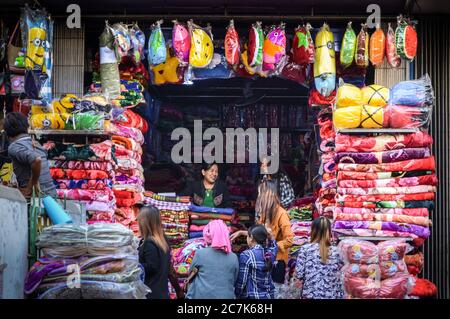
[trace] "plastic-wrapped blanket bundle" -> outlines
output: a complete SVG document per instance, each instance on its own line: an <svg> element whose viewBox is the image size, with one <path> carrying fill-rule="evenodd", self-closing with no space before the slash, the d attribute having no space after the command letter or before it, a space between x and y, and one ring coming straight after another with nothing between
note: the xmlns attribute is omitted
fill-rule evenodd
<svg viewBox="0 0 450 319"><path fill-rule="evenodd" d="M143 270L138 261L137 249L138 241L131 231L118 224L97 224L88 226L58 225L45 228L37 240L37 246L42 249L44 256L37 261L30 269L25 282L25 293L40 299L143 299L150 290L143 282ZM72 275L75 265L79 270L80 278L79 287L73 287L68 284Z"/></svg>
<svg viewBox="0 0 450 319"><path fill-rule="evenodd" d="M406 265L404 259L405 254L411 249L407 243L401 240L392 240L381 242L377 245L367 241L348 239L340 242L338 247L340 251L341 257L345 264L341 271L342 280L347 298L376 299L405 299L412 290L415 283L413 277L408 274Z"/></svg>
<svg viewBox="0 0 450 319"><path fill-rule="evenodd" d="M367 86L360 90L359 88L348 84L341 85L338 90L336 103L336 107L333 114L333 120L334 126L338 129L367 128L426 128L430 122L432 107L434 100L434 95L429 76L426 75L417 80L401 82L393 86L391 90L378 85L373 85Z"/></svg>

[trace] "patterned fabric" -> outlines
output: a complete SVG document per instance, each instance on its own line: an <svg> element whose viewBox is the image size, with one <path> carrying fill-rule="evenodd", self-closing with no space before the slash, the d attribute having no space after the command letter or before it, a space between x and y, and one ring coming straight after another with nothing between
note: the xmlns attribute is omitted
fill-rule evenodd
<svg viewBox="0 0 450 319"><path fill-rule="evenodd" d="M369 208L358 208L340 207L336 207L335 210L336 213L349 214L382 214L414 216L428 217L429 212L427 208L373 208L375 209Z"/></svg>
<svg viewBox="0 0 450 319"><path fill-rule="evenodd" d="M435 171L435 160L433 156L427 158L402 161L393 163L377 164L350 164L342 163L338 164L338 170L341 171L369 172L387 172L404 171L427 170Z"/></svg>
<svg viewBox="0 0 450 319"><path fill-rule="evenodd" d="M205 207L193 205L192 204L189 208L189 209L191 212L200 213L207 213L220 214L231 215L234 213L234 209L230 208L221 208Z"/></svg>
<svg viewBox="0 0 450 319"><path fill-rule="evenodd" d="M303 286L302 297L308 299L339 299L343 298L343 293L340 278L340 270L344 263L340 259L337 247L333 246L329 247L329 256L327 264L322 264L319 247L317 243L310 244L306 244L299 249L296 268L295 272L298 279L303 281Z"/></svg>
<svg viewBox="0 0 450 319"><path fill-rule="evenodd" d="M336 163L351 163L370 164L374 164L389 163L408 160L414 159L418 159L427 157L431 156L429 148L411 148L409 149L400 149L387 151L377 152L342 152L336 153L335 158L334 157Z"/></svg>
<svg viewBox="0 0 450 319"><path fill-rule="evenodd" d="M66 144L54 142L48 142L43 146L47 149L49 158L56 160L75 160L98 161L110 161L113 159L112 148L112 142L108 140L100 143L85 145Z"/></svg>
<svg viewBox="0 0 450 319"><path fill-rule="evenodd" d="M108 203L114 201L114 195L110 188L100 190L91 190L69 189L71 190L65 189L57 189L57 194L59 199L78 200L93 201L106 202Z"/></svg>
<svg viewBox="0 0 450 319"><path fill-rule="evenodd" d="M337 201L337 205L340 206L352 208L426 208L430 210L434 210L434 202L430 200L405 201L401 200L398 200L396 201L369 201L363 202L341 201Z"/></svg>
<svg viewBox="0 0 450 319"><path fill-rule="evenodd" d="M389 194L409 194L426 193L430 192L435 193L436 191L436 186L421 185L416 186L406 187L387 187L365 188L338 188L338 194L359 195L368 195Z"/></svg>
<svg viewBox="0 0 450 319"><path fill-rule="evenodd" d="M145 196L144 201L146 204L150 204L156 207L160 210L161 210L184 211L189 210L190 204L190 203L185 204L187 203L168 202L164 201L156 200L150 197L146 197Z"/></svg>
<svg viewBox="0 0 450 319"><path fill-rule="evenodd" d="M377 172L371 173L365 172L339 171L337 174L337 180L374 180L381 179L402 178L415 177L432 174L432 171L420 170L416 170L414 171L408 171L386 172Z"/></svg>
<svg viewBox="0 0 450 319"><path fill-rule="evenodd" d="M342 180L338 182L339 187L350 188L361 188L384 187L400 187L407 186L428 185L437 186L438 180L435 174L431 175L427 175L415 177L403 178L398 178L375 180Z"/></svg>
<svg viewBox="0 0 450 319"><path fill-rule="evenodd" d="M100 162L78 161L68 161L54 160L50 160L48 165L52 168L72 169L93 170L100 170L102 171L109 172L113 170L113 166L111 162Z"/></svg>
<svg viewBox="0 0 450 319"><path fill-rule="evenodd" d="M112 186L112 180L108 179L100 180L88 180L84 179L78 180L65 180L57 179L59 180L54 180L54 183L57 188L62 189L80 189L101 190L107 188L111 188Z"/></svg>
<svg viewBox="0 0 450 319"><path fill-rule="evenodd" d="M368 201L372 202L385 201L396 201L400 200L405 201L412 201L435 200L435 192L425 192L427 193L407 194L389 194L367 195L362 196L348 195L342 195L338 194L336 197L336 201L343 202L349 201L352 202L364 202Z"/></svg>
<svg viewBox="0 0 450 319"><path fill-rule="evenodd" d="M385 151L402 148L409 148L428 147L432 144L433 140L431 136L424 132L420 131L412 134L383 134L373 137L338 134L335 140L336 152L376 152Z"/></svg>
<svg viewBox="0 0 450 319"><path fill-rule="evenodd" d="M90 180L101 180L108 179L113 176L110 176L109 172L100 170L68 169L50 168L50 173L53 179L58 179L79 180L83 179Z"/></svg>
<svg viewBox="0 0 450 319"><path fill-rule="evenodd" d="M280 201L281 205L286 208L290 205L295 198L295 195L291 182L286 174L281 174L279 183Z"/></svg>
<svg viewBox="0 0 450 319"><path fill-rule="evenodd" d="M387 221L392 222L412 224L427 227L430 225L430 221L428 217L393 214L371 213L355 213L349 214L345 213L335 212L334 215L334 220L336 221L340 220L347 221Z"/></svg>
<svg viewBox="0 0 450 319"><path fill-rule="evenodd" d="M250 249L247 250L242 253L239 258L239 273L236 285L235 291L237 298L258 299L275 299L275 288L272 281L270 270L264 270L266 266L265 263L265 257L270 259L273 265L277 252L277 247L275 241L271 240L269 248L266 250L260 245L256 245Z"/></svg>
<svg viewBox="0 0 450 319"><path fill-rule="evenodd" d="M383 230L396 231L414 234L420 237L424 238L428 238L430 234L429 228L416 225L411 225L399 223L391 222L369 221L335 221L333 224L333 229L368 229Z"/></svg>

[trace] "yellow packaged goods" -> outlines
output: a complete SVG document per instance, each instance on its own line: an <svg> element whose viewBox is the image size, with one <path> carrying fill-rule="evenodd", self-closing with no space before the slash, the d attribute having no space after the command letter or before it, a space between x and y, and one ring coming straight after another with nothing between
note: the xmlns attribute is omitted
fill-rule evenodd
<svg viewBox="0 0 450 319"><path fill-rule="evenodd" d="M389 89L383 86L375 84L364 87L365 88L361 89L362 95L362 103L366 105L383 107L387 105L389 100L389 93L390 93Z"/></svg>
<svg viewBox="0 0 450 319"><path fill-rule="evenodd" d="M341 108L334 110L333 115L333 123L336 129L358 128L361 122L361 118L362 106L350 106Z"/></svg>
<svg viewBox="0 0 450 319"><path fill-rule="evenodd" d="M48 129L61 130L65 128L65 124L67 120L70 116L70 114L64 113L65 114L49 113L45 114L44 112L40 114L33 114L30 118L30 124L31 128L36 129Z"/></svg>
<svg viewBox="0 0 450 319"><path fill-rule="evenodd" d="M213 57L214 52L214 48L213 44L212 39L208 33L202 29L191 22L193 21L189 21L188 24L190 30L191 38L191 45L189 58L189 62L192 67L203 68L209 65ZM210 26L207 29L208 32L210 31Z"/></svg>
<svg viewBox="0 0 450 319"><path fill-rule="evenodd" d="M370 106L364 105L362 108L361 117L361 121L360 125L364 128L382 128L383 126L383 107Z"/></svg>
<svg viewBox="0 0 450 319"><path fill-rule="evenodd" d="M358 106L363 104L362 101L362 95L361 90L357 87L353 85L349 84L344 84L339 87L339 88L337 92L336 102L336 106L339 107Z"/></svg>

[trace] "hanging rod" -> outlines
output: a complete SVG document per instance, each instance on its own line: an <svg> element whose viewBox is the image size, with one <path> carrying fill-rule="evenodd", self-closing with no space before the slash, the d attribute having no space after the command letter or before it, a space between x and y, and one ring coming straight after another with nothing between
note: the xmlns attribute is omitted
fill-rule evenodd
<svg viewBox="0 0 450 319"><path fill-rule="evenodd" d="M81 19L116 19L145 20L156 20L163 19L167 21L171 21L175 19L182 21L191 19L196 20L221 21L227 21L231 19L238 21L254 21L258 20L265 21L269 20L272 21L298 21L296 22L305 21L335 21L358 20L363 20L367 19L369 15L338 16L339 15L316 15L312 16L304 15L230 15L212 15L190 14L163 14L159 15L155 14L90 14L83 15L82 13ZM381 16L381 20L386 21L396 20L397 16ZM53 15L54 18L67 18L67 15Z"/></svg>

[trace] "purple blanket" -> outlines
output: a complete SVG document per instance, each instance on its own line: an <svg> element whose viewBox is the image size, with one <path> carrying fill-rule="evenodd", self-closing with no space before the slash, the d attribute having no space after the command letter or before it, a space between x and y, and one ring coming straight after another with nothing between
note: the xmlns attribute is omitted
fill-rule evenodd
<svg viewBox="0 0 450 319"><path fill-rule="evenodd" d="M336 163L347 163L370 164L374 164L389 163L407 160L424 158L430 156L430 152L429 148L407 148L405 149L400 149L378 152L344 152L336 153L335 158L334 157Z"/></svg>
<svg viewBox="0 0 450 319"><path fill-rule="evenodd" d="M360 221L335 221L333 225L333 229L372 229L377 230L396 231L400 232L411 233L423 238L428 238L430 234L429 228L416 225L395 223L396 222Z"/></svg>

